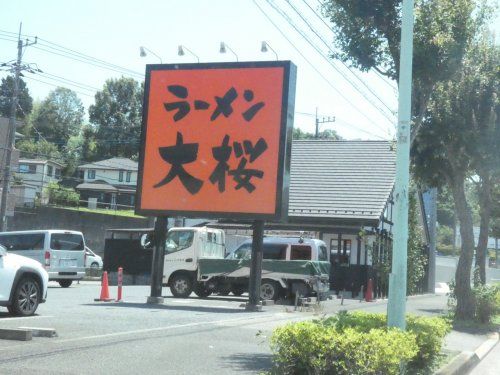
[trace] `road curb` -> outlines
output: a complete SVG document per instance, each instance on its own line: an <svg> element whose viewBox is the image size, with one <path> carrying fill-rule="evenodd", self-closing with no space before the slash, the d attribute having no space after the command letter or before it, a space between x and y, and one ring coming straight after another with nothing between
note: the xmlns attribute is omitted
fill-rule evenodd
<svg viewBox="0 0 500 375"><path fill-rule="evenodd" d="M490 337L477 348L474 352L464 351L458 355L450 362L445 366L435 373L438 375L457 375L466 374L474 368L499 342L499 333L492 333Z"/></svg>

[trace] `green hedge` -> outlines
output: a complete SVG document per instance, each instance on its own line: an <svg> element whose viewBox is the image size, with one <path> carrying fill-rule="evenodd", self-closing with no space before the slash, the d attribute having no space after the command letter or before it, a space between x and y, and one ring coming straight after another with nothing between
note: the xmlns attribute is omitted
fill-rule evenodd
<svg viewBox="0 0 500 375"><path fill-rule="evenodd" d="M440 353L444 338L451 328L450 323L442 318L407 316L407 332L386 328L386 314L358 312L349 313L343 312L331 318L309 322L294 323L276 329L271 339L271 346L274 356L275 372L281 374L396 374L400 372L400 362L407 365L408 373L415 374L429 371L435 363Z"/></svg>

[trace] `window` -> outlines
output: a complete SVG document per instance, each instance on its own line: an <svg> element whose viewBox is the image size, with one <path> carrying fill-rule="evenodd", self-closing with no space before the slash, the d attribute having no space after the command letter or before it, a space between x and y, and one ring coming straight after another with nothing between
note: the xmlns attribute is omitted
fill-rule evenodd
<svg viewBox="0 0 500 375"><path fill-rule="evenodd" d="M237 260L246 259L250 259L251 257L251 245L252 244L248 243L242 245L236 250L232 254L231 259L239 259Z"/></svg>
<svg viewBox="0 0 500 375"><path fill-rule="evenodd" d="M53 173L53 167L49 165L47 167L47 175L51 177L52 177Z"/></svg>
<svg viewBox="0 0 500 375"><path fill-rule="evenodd" d="M123 177L124 171L120 170L119 173L119 182L123 182Z"/></svg>
<svg viewBox="0 0 500 375"><path fill-rule="evenodd" d="M321 261L328 261L328 255L326 246L322 245L320 245L318 249L318 260Z"/></svg>
<svg viewBox="0 0 500 375"><path fill-rule="evenodd" d="M36 172L36 165L28 164L19 164L19 173L26 173L35 174Z"/></svg>
<svg viewBox="0 0 500 375"><path fill-rule="evenodd" d="M90 179L95 179L95 170L93 170L89 169L87 173L87 178Z"/></svg>
<svg viewBox="0 0 500 375"><path fill-rule="evenodd" d="M173 231L168 233L166 241L166 253L171 253L179 251L190 247L192 244L194 236L194 231L190 230L183 230L179 231Z"/></svg>
<svg viewBox="0 0 500 375"><path fill-rule="evenodd" d="M291 248L291 254L290 259L293 260L311 260L311 248L310 246L300 245L292 245Z"/></svg>
<svg viewBox="0 0 500 375"><path fill-rule="evenodd" d="M44 240L45 236L44 233L37 233L35 234L13 234L9 235L5 234L0 236L0 243L9 251L32 250L43 250L44 246Z"/></svg>
<svg viewBox="0 0 500 375"><path fill-rule="evenodd" d="M127 171L126 176L126 182L131 182L131 177L132 173L131 171Z"/></svg>
<svg viewBox="0 0 500 375"><path fill-rule="evenodd" d="M286 256L287 244L264 244L263 249L263 259L284 260L286 260Z"/></svg>
<svg viewBox="0 0 500 375"><path fill-rule="evenodd" d="M62 233L54 233L51 235L50 248L54 250L65 250L80 251L84 250L84 245L83 238L80 234Z"/></svg>
<svg viewBox="0 0 500 375"><path fill-rule="evenodd" d="M57 168L55 170L55 175L54 177L58 179L61 177L61 169Z"/></svg>

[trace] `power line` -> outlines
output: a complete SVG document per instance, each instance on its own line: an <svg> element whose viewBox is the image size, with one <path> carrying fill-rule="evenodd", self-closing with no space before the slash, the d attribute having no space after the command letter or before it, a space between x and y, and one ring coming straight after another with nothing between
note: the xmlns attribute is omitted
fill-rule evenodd
<svg viewBox="0 0 500 375"><path fill-rule="evenodd" d="M316 67L302 52L288 37L276 24L270 17L261 7L256 0L253 0L254 3L260 11L268 20L288 42L297 52L320 77L348 104L359 113L368 120L368 122L377 127L380 127L374 123L365 113L354 105L336 86L319 71Z"/></svg>
<svg viewBox="0 0 500 375"><path fill-rule="evenodd" d="M144 78L144 74L132 70L94 57L77 51L39 37L40 45L44 47L44 48L37 47L37 49L71 59L113 71L126 75L132 75L140 78ZM3 34L8 37L12 37L15 33L3 30L0 30L0 35ZM23 34L23 36L30 37L32 36Z"/></svg>
<svg viewBox="0 0 500 375"><path fill-rule="evenodd" d="M357 91L365 98L365 100L375 108L385 117L391 122L395 122L395 119L386 114L387 113L383 110L371 100L365 94L357 85L344 75L329 57L324 55L322 51L307 37L299 27L292 22L292 21L284 11L269 0L266 0L273 8L279 14L294 28L296 32L300 34L304 40L306 40L309 45L314 48L319 55L350 84ZM309 27L322 41L329 49L329 46L316 32L309 24L296 8L289 2L287 2L289 5ZM391 111L391 115L393 116L392 111L384 102L383 104Z"/></svg>
<svg viewBox="0 0 500 375"><path fill-rule="evenodd" d="M368 89L371 94L375 97L392 113L394 112L371 88L368 84L351 69L351 67L341 60L339 60L342 65L364 86ZM329 30L329 31L333 32L332 28L328 24L324 19L306 0L302 0L303 2L313 13ZM330 51L333 55L333 51L329 45L317 31L305 20L304 21L308 26L320 39ZM388 81L381 76L380 76L385 84L386 84L392 89L396 88ZM377 74L381 74L375 70L372 70ZM290 3L289 1L289 5L294 8ZM302 14L298 13L300 17Z"/></svg>
<svg viewBox="0 0 500 375"><path fill-rule="evenodd" d="M61 87L61 85L58 85L47 82L37 79L36 79L32 77L25 76L26 79L36 81L45 84L55 87ZM72 90L79 94L86 96L91 97L93 98L94 96L87 93L84 93L80 91L74 90Z"/></svg>

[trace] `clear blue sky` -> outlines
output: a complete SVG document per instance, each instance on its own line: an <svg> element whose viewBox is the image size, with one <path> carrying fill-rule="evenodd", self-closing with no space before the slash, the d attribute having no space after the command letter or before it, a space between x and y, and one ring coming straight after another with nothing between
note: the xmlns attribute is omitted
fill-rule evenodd
<svg viewBox="0 0 500 375"><path fill-rule="evenodd" d="M395 118L389 112L397 109L397 99L394 84L375 75L355 72L360 81L339 62L335 63L337 70L319 53L265 0L181 0L159 1L100 0L70 1L55 0L37 1L17 0L3 3L0 15L0 62L16 59L16 44L6 32L17 33L21 21L23 34L42 38L39 44L26 50L22 61L37 64L45 73L34 75L24 73L32 97L42 100L57 84L77 91L86 108L93 103L94 91L101 89L106 79L120 76L124 73L100 68L55 54L48 41L137 72L133 77L142 81L146 63L157 63L158 59L153 54L141 59L138 46L145 46L160 56L165 63L197 62L188 54L182 57L177 55L178 44L185 45L199 56L201 62L234 61L235 57L229 52L224 55L219 53L219 44L222 40L237 53L240 61L275 59L273 52L261 53L260 42L266 40L276 52L280 60L292 60L298 67L295 125L307 131L314 132L314 114L317 106L320 115L335 116L337 121L321 128L333 128L346 138L389 139L394 133ZM335 36L313 10L319 13L317 0L290 0L307 22L330 44ZM325 55L329 52L326 46L285 0L273 1ZM80 85L75 87L67 81L59 82L50 78L72 80ZM379 97L373 96L365 85ZM355 89L353 82L364 94ZM276 28L263 13L275 23ZM382 116L381 108L388 114Z"/></svg>

